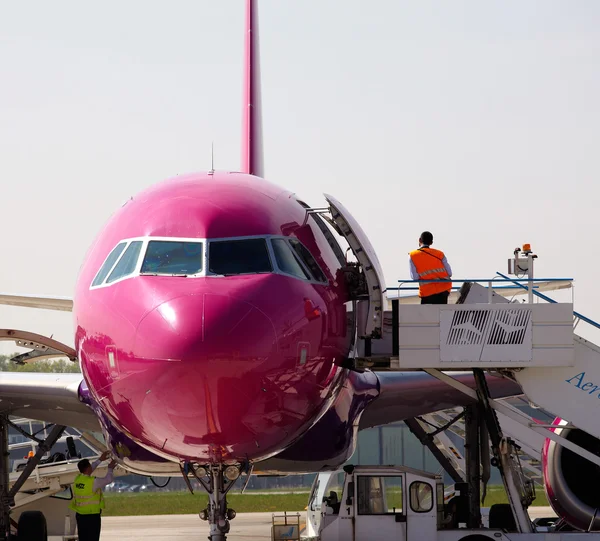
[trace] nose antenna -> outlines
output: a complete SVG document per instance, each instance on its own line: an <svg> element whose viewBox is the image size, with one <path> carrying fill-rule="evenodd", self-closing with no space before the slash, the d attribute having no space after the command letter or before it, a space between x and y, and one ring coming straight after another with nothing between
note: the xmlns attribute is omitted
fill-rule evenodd
<svg viewBox="0 0 600 541"><path fill-rule="evenodd" d="M209 172L209 174L213 175L215 170L214 167L214 142L215 141L211 142L211 168Z"/></svg>

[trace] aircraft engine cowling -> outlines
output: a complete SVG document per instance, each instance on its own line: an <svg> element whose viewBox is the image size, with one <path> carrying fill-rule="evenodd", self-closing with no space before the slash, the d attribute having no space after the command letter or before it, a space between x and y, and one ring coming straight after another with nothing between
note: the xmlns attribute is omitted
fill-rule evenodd
<svg viewBox="0 0 600 541"><path fill-rule="evenodd" d="M548 500L555 512L572 526L578 529L587 530L597 509L593 530L600 529L600 467L551 440L546 439L542 455L542 459L545 489ZM579 429L569 429L566 422L558 417L553 424L565 426L554 430L556 434L564 437L596 455L600 455L600 440Z"/></svg>

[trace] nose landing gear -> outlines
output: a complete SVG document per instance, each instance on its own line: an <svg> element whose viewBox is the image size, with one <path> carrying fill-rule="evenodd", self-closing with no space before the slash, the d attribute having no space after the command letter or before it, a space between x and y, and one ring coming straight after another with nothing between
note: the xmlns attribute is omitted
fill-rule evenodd
<svg viewBox="0 0 600 541"><path fill-rule="evenodd" d="M209 499L208 506L199 513L200 518L209 522L210 529L208 537L210 541L226 541L226 535L230 530L230 522L236 515L235 510L228 508L227 505L226 495L233 486L240 475L240 468L237 466L211 465L213 466L201 467L192 470L194 475L204 488L208 494Z"/></svg>

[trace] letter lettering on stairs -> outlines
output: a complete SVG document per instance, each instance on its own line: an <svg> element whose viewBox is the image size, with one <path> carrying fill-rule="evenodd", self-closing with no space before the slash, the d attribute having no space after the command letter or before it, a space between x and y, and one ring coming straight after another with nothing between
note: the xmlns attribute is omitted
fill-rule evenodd
<svg viewBox="0 0 600 541"><path fill-rule="evenodd" d="M583 380L585 376L585 372L580 372L582 373L578 374L567 380L564 380L569 383L570 383L574 380L578 380L578 383L574 384L579 388L582 389L581 385Z"/></svg>

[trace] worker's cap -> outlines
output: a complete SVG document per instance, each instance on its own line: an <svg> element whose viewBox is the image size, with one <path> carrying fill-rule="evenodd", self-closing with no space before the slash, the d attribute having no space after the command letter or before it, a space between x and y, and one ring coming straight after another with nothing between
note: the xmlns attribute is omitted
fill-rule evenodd
<svg viewBox="0 0 600 541"><path fill-rule="evenodd" d="M80 472L83 473L87 468L91 466L91 465L88 459L83 459L79 461L77 465Z"/></svg>

